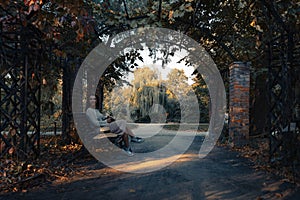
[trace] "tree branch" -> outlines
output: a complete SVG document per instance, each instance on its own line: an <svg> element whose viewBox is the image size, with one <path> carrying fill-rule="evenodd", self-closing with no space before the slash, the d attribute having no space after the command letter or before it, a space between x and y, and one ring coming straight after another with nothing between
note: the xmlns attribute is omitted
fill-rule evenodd
<svg viewBox="0 0 300 200"><path fill-rule="evenodd" d="M162 15L161 17L162 13L162 0L159 1L159 5L158 14L159 20L160 22Z"/></svg>
<svg viewBox="0 0 300 200"><path fill-rule="evenodd" d="M123 2L126 15L126 18L129 19L130 19L130 18L127 8L126 1L124 0L122 0Z"/></svg>
<svg viewBox="0 0 300 200"><path fill-rule="evenodd" d="M204 28L202 25L201 27L198 25L193 25L193 27L198 29L208 37L217 42L225 51L233 61L236 61L237 59L237 57L235 57L229 48L217 37L212 35L211 31L207 28ZM182 21L180 20L182 23L187 24L191 24L191 23L186 21Z"/></svg>
<svg viewBox="0 0 300 200"><path fill-rule="evenodd" d="M125 0L122 0L124 5L126 15L126 19L129 20L133 20L147 18L148 16L147 15L132 17L130 17L128 11L127 7L126 2Z"/></svg>
<svg viewBox="0 0 300 200"><path fill-rule="evenodd" d="M283 29L287 32L290 32L289 28L286 25L283 20L274 6L272 2L270 4L265 1L267 0L262 0L262 2L267 8L273 16L275 20L276 22L277 20L277 23L281 25Z"/></svg>

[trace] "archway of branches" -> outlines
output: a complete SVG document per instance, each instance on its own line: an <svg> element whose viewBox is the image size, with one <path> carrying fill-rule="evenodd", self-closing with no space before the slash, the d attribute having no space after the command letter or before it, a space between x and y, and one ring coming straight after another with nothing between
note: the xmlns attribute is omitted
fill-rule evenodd
<svg viewBox="0 0 300 200"><path fill-rule="evenodd" d="M11 151L19 151L24 157L39 154L41 88L44 81L40 75L42 70L46 70L45 60L60 67L62 78L62 131L66 141L70 140L69 134L74 128L72 119L71 102L72 86L78 69L85 56L75 56L69 53L61 54L62 51L53 51L53 49L59 49L55 43L45 43L40 39L43 33L31 24L24 24L22 18L18 18L17 15L11 14L5 9L1 7L4 18L1 18L1 67L0 92L1 98L0 103L1 114L0 118L1 122L0 130L1 152L3 156ZM292 158L298 155L296 150L298 140L283 141L286 126L289 133L293 134L293 138L297 138L299 133L291 129L291 123L295 123L299 129L299 59L299 33L285 22L281 18L270 2L262 1L261 9L266 15L269 21L268 31L263 44L263 54L250 60L253 64L268 66L266 71L262 72L260 80L254 83L263 82L265 77L269 81L267 90L261 84L257 89L261 92L266 92L268 100L264 114L265 118L260 120L269 120L262 125L261 130L265 130L271 142L270 155L274 160L278 160L287 152L295 152L284 161L289 164ZM214 41L227 55L228 61L237 61L238 57L234 53L222 40L222 37L212 34L210 29L199 23L188 23L183 19L176 24L178 31L183 29L184 33L192 35L196 32ZM94 46L101 41L100 37L113 35L132 28L127 25L109 25L98 22L92 26L96 40ZM149 16L143 15L131 17L124 0L125 18L130 21L140 20ZM125 71L124 62L133 58L130 56L115 64L108 72L112 77L115 67L122 67ZM157 13L159 19L162 14L162 1L158 1ZM98 95L103 99L103 85L99 84ZM228 76L227 65L222 72L225 80ZM252 117L253 124L260 126L260 121ZM252 108L253 111L261 102L257 102ZM42 50L43 57L39 56ZM253 100L257 101L257 95ZM241 60L247 62L249 60Z"/></svg>

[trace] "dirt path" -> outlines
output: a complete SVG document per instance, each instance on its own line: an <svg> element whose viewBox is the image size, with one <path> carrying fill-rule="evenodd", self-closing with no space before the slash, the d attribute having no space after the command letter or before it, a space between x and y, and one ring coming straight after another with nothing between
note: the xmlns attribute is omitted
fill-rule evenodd
<svg viewBox="0 0 300 200"><path fill-rule="evenodd" d="M167 167L160 170L144 174L136 174L120 172L104 166L100 163L96 162L86 163L83 169L89 171L83 176L77 176L70 180L60 183L58 182L52 183L41 189L29 191L25 193L15 193L0 197L1 200L19 199L26 200L32 200L36 199L51 200L56 199L60 200L75 199L115 199L119 200L126 199L141 199L145 200L160 199L237 199L245 200L252 199L300 199L300 190L291 183L280 179L261 171L255 171L250 161L241 157L235 152L223 147L215 147L211 153L203 159L198 158L199 145L203 139L201 136L197 136L187 152L178 160ZM153 141L146 141L145 143L136 145L136 149L143 149L142 147ZM164 141L164 135L155 142Z"/></svg>

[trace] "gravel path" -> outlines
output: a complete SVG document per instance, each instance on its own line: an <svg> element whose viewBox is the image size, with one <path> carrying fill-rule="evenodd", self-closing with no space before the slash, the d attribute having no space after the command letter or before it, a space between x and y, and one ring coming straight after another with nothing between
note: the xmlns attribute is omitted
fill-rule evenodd
<svg viewBox="0 0 300 200"><path fill-rule="evenodd" d="M258 199L300 199L300 190L295 185L284 180L261 171L254 170L253 165L250 161L244 158L240 157L238 153L224 147L215 147L209 155L200 160L198 156L199 149L203 140L203 136L196 136L192 144L189 148L177 161L162 169L147 173L138 174L121 172L104 166L101 162L85 163L85 169L91 173L84 176L78 176L66 182L58 182L52 183L45 187L23 193L15 193L0 197L1 200L19 199L26 200L32 200L36 199L51 200L56 199L60 200L89 199L100 199L98 200L113 199L119 200L126 199L140 199L144 200L163 199L214 199L239 199L243 200ZM135 150L141 152L145 152L154 150L170 140L172 136L166 134L162 134L147 139L143 144L135 144Z"/></svg>

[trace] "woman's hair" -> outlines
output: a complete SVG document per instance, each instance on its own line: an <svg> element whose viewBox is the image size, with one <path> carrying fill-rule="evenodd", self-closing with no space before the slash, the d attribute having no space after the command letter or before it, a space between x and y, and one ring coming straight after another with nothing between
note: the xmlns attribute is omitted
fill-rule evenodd
<svg viewBox="0 0 300 200"><path fill-rule="evenodd" d="M96 98L96 103L95 108L98 109L99 109L99 99L98 95L97 95L91 94L93 95L89 95L89 97L88 101L90 100L90 96L91 98L92 96ZM90 102L88 102L88 103L89 103Z"/></svg>

